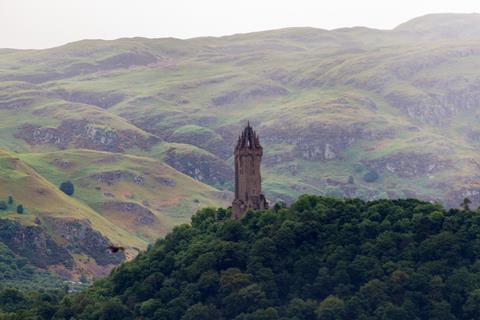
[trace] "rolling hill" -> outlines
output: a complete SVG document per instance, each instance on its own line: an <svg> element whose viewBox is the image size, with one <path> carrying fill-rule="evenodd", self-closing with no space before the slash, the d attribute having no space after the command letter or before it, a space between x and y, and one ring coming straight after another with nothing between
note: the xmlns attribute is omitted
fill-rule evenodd
<svg viewBox="0 0 480 320"><path fill-rule="evenodd" d="M78 279L82 274L88 277L97 277L107 275L112 268L126 259L130 259L146 248L148 243L164 235L176 224L187 221L198 206L214 206L219 203L225 203L215 189L202 184L164 164L151 159L97 151L75 150L49 153L14 155L6 151L0 151L0 198L6 202L10 195L14 199L5 210L0 211L0 241L18 256L23 258L39 269L48 270L69 279ZM75 194L70 198L56 187L69 176L76 188ZM124 247L125 251L114 254L107 251L110 244ZM21 213L16 213L16 207L20 203L26 209Z"/></svg>
<svg viewBox="0 0 480 320"><path fill-rule="evenodd" d="M249 119L260 134L265 151L263 172L265 193L270 200L291 202L301 194L308 193L370 200L380 198L418 198L455 207L467 196L476 205L480 204L480 70L480 14L436 14L413 19L392 30L378 30L360 27L331 30L308 28L290 28L216 38L208 37L185 40L132 38L111 41L85 40L46 50L0 50L0 148L5 149L5 165L11 171L1 183L0 196L4 198L11 194L26 205L27 215L5 214L6 220L32 224L36 217L83 219L109 241L125 244L133 254L153 239L166 233L173 225L186 221L198 207L227 204L232 185L232 147L241 128ZM73 199L59 193L55 186L66 180L72 180L77 189ZM46 197L37 199L37 183L50 192ZM26 170L33 182L13 179Z"/></svg>
<svg viewBox="0 0 480 320"><path fill-rule="evenodd" d="M257 128L266 147L265 190L270 199L291 201L300 194L307 192L371 199L381 197L416 197L455 206L467 195L476 203L480 200L478 170L478 74L476 66L480 63L477 31L480 24L479 14L436 14L413 19L392 30L353 28L333 30L294 28L215 38L200 38L188 40L131 38L112 41L86 40L47 50L2 51L0 66L0 128L1 146L20 153L76 149L91 149L155 158L198 180L224 190L232 189L231 147L239 130L248 118ZM372 170L379 176L377 181L365 179Z"/></svg>

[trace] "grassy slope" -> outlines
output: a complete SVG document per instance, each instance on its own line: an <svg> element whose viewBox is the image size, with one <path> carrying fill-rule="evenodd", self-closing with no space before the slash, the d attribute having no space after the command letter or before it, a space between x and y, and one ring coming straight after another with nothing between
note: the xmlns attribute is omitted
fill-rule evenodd
<svg viewBox="0 0 480 320"><path fill-rule="evenodd" d="M160 162L149 158L95 151L81 150L69 150L60 152L25 154L20 157L53 183L58 184L67 176L72 180L77 189L75 197L87 204L101 213L105 213L112 223L123 224L114 213L104 209L103 204L111 202L124 202L135 203L151 210L157 217L160 223L144 226L126 225L127 229L151 241L166 233L173 225L188 221L191 214L201 207L214 206L225 203L215 196L216 189L204 185ZM122 178L111 182L98 180L98 175L112 172L121 172L132 177ZM58 161L65 162L66 166L58 165ZM136 183L134 177L139 177L141 182Z"/></svg>
<svg viewBox="0 0 480 320"><path fill-rule="evenodd" d="M146 242L125 230L111 223L106 219L81 201L73 197L69 197L59 190L58 187L40 175L16 156L4 151L0 151L0 184L2 187L0 190L0 198L5 199L10 195L14 197L15 203L22 204L26 209L26 213L21 215L15 213L13 209L1 214L1 218L8 218L18 220L28 224L33 223L35 216L49 216L67 218L87 219L91 222L93 227L109 238L112 241L130 247L135 247L140 248L145 247Z"/></svg>
<svg viewBox="0 0 480 320"><path fill-rule="evenodd" d="M478 15L454 16L421 17L389 32L356 27L331 31L306 28L285 29L219 38L202 38L185 41L170 39L121 39L114 41L83 41L44 51L7 51L2 53L1 71L6 77L2 83L2 101L31 96L35 101L34 106L0 110L0 135L3 146L23 152L40 151L40 147L32 147L15 138L16 120L32 122L45 126L56 126L61 119L77 116L77 110L82 110L81 117L114 128L135 127L142 132L149 131L173 143L187 135L208 133L217 140L217 134L226 132L234 136L247 119L253 119L261 134L280 128L290 129L293 137L305 137L312 129L324 126L348 129L363 125L375 135L359 137L332 161L308 160L295 150L296 142L268 140L265 150L267 157L293 153L293 158L265 166L265 190L271 198L294 196L307 192L346 195L340 184L354 176L356 190L353 195L368 198L383 196L404 197L412 192L425 199L441 199L450 190L459 190L468 178L478 174L476 166L479 144L466 136L467 129L479 126L475 98L470 96L479 75L476 66L480 65L477 41L470 39L474 33L460 30L477 30ZM381 173L381 179L373 184L361 181L365 171L355 169L360 163L411 151L432 154L461 166L453 166L435 173L406 179L387 171ZM45 94L60 89L70 92L121 93L124 98L118 103L106 110L83 104L62 102ZM38 83L8 80L8 75L22 76L57 72L64 75ZM126 54L146 54L156 56L156 63L126 65L121 57ZM162 159L168 144L162 143L149 150L130 149L127 153ZM440 104L451 90L461 98L446 108ZM82 63L95 69L68 75L63 74ZM37 164L36 168L58 180L59 175L49 166ZM453 120L440 125L423 120L429 117L436 121L436 116ZM94 207L103 200L90 193L87 200ZM186 144L182 151L196 153L204 151ZM392 102L391 95L398 95L403 99L399 106ZM105 67L105 60L116 58L117 65ZM310 138L311 143L327 139L329 135ZM72 174L72 179L81 179L79 172L65 172L60 174ZM231 147L232 139L225 134L223 144ZM473 101L468 109L460 105L469 98ZM225 157L212 146L208 152ZM449 184L449 190L437 186L442 183ZM389 130L394 131L391 135L381 134ZM410 111L418 102L420 107ZM446 29L457 31L445 34Z"/></svg>

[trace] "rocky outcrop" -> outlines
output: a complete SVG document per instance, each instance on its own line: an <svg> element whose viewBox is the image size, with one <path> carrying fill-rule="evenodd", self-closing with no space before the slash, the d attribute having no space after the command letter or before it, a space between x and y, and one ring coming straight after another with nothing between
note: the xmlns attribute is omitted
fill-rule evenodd
<svg viewBox="0 0 480 320"><path fill-rule="evenodd" d="M70 161L69 161L61 159L54 159L51 163L56 166L63 169L68 169L73 167L75 165Z"/></svg>
<svg viewBox="0 0 480 320"><path fill-rule="evenodd" d="M422 123L438 126L448 122L453 110L444 107L432 97L427 95L406 95L402 92L393 92L386 95L385 98L391 105L401 110L405 115Z"/></svg>
<svg viewBox="0 0 480 320"><path fill-rule="evenodd" d="M127 219L133 220L134 224L138 226L151 224L159 222L157 217L147 208L137 203L133 202L108 202L103 205L103 210L111 211L115 211L119 215L118 219L125 219L125 217L122 218L123 215L127 215Z"/></svg>
<svg viewBox="0 0 480 320"><path fill-rule="evenodd" d="M46 268L51 265L61 264L70 269L73 267L74 261L68 250L58 244L44 231L42 227L36 226L25 226L17 222L10 220L0 219L0 241L6 245L16 254L29 260L31 264L40 268Z"/></svg>
<svg viewBox="0 0 480 320"><path fill-rule="evenodd" d="M224 161L210 154L201 152L178 152L173 148L166 152L164 159L165 162L174 168L185 174L189 175L195 179L222 189L232 189L233 169Z"/></svg>
<svg viewBox="0 0 480 320"><path fill-rule="evenodd" d="M195 125L188 125L184 126L181 126L166 138L166 141L177 143L191 144L192 145L208 151L216 155L224 155L227 153L231 156L231 145L227 144L219 134L213 131L208 128Z"/></svg>
<svg viewBox="0 0 480 320"><path fill-rule="evenodd" d="M154 180L159 184L163 186L174 187L176 186L176 181L170 178L161 176L153 176Z"/></svg>
<svg viewBox="0 0 480 320"><path fill-rule="evenodd" d="M92 228L90 222L86 220L70 219L64 219L48 217L45 221L53 230L55 234L65 241L67 250L73 253L81 253L93 258L97 264L101 266L116 265L125 260L125 255L121 252L114 254L110 254L108 250L110 243L101 233Z"/></svg>
<svg viewBox="0 0 480 320"><path fill-rule="evenodd" d="M347 127L335 125L328 125L321 123L315 123L305 128L293 127L286 125L281 125L269 127L261 130L263 139L266 144L286 143L294 146L293 153L294 155L303 159L315 161L322 160L324 161L329 160L339 159L342 152L353 145L357 141L363 139L379 139L394 136L394 131L390 129L373 131L366 129L366 124L362 123L353 124Z"/></svg>
<svg viewBox="0 0 480 320"><path fill-rule="evenodd" d="M287 150L285 151L267 154L264 155L263 163L266 165L273 165L292 161L296 160L294 152L292 152Z"/></svg>
<svg viewBox="0 0 480 320"><path fill-rule="evenodd" d="M128 181L133 182L139 185L143 185L145 181L144 177L125 170L116 170L112 171L109 171L98 173L93 174L88 177L100 183L104 183L110 185L115 182L123 180L124 181Z"/></svg>
<svg viewBox="0 0 480 320"><path fill-rule="evenodd" d="M450 161L441 159L433 154L429 153L424 154L416 152L401 152L371 160L364 160L362 164L372 169L379 171L388 171L397 175L402 178L411 178L432 175L453 165Z"/></svg>
<svg viewBox="0 0 480 320"><path fill-rule="evenodd" d="M65 120L56 128L49 128L31 124L26 124L20 127L16 133L16 137L24 140L31 145L36 145L51 144L61 149L65 149L72 145L78 148L115 152L123 152L127 149L134 147L138 147L142 149L148 149L154 144L158 142L158 138L151 136L147 136L132 130L119 130L111 128L98 127L85 120Z"/></svg>
<svg viewBox="0 0 480 320"><path fill-rule="evenodd" d="M445 94L428 94L426 93L414 95L408 95L403 92L398 91L387 94L385 98L391 105L399 109L407 116L422 123L428 124L436 126L447 125L452 121L452 116L472 109L480 104L480 95L479 91L480 87L479 83L473 84L463 89L455 90L449 89L447 82L444 87L428 88L426 91L445 92Z"/></svg>

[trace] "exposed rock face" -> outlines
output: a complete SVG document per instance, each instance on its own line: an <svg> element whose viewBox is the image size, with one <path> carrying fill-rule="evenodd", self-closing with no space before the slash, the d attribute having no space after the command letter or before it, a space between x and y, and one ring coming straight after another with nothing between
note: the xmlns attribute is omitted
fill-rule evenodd
<svg viewBox="0 0 480 320"><path fill-rule="evenodd" d="M151 224L155 222L158 222L158 218L147 208L137 203L131 202L110 202L103 205L103 209L106 210L116 211L118 214L133 217L134 223L139 226L144 225Z"/></svg>
<svg viewBox="0 0 480 320"><path fill-rule="evenodd" d="M65 149L71 144L78 148L90 149L103 151L122 152L129 148L136 147L147 149L152 145L158 142L158 139L152 136L145 136L137 132L130 130L118 130L107 128L101 128L90 124L85 120L65 120L56 128L47 128L36 125L28 124L23 125L16 134L16 137L24 140L28 143L32 145L52 144L61 149Z"/></svg>
<svg viewBox="0 0 480 320"><path fill-rule="evenodd" d="M217 133L207 128L195 125L190 127L197 129L192 131L182 132L178 132L178 130L175 131L165 139L170 142L190 144L208 151L214 154L223 158L227 153L231 156L231 145L225 142L223 138Z"/></svg>
<svg viewBox="0 0 480 320"><path fill-rule="evenodd" d="M131 172L123 170L115 170L113 171L103 172L90 175L90 177L100 183L104 183L110 185L117 181L123 180L124 181L131 181L139 185L144 185L144 176L136 175Z"/></svg>
<svg viewBox="0 0 480 320"><path fill-rule="evenodd" d="M415 152L405 152L403 153L398 153L379 158L372 160L365 160L364 164L368 167L378 170L385 170L395 174L403 178L411 178L431 175L446 168L452 167L451 161L442 160L432 154L423 154Z"/></svg>
<svg viewBox="0 0 480 320"><path fill-rule="evenodd" d="M167 186L170 187L175 187L176 185L176 181L170 178L166 177L158 176L153 176L154 180L161 185Z"/></svg>
<svg viewBox="0 0 480 320"><path fill-rule="evenodd" d="M73 259L68 250L57 244L40 226L24 226L17 222L10 220L0 219L0 241L9 247L12 251L18 255L26 258L35 266L42 268L46 268L51 265L61 264L68 268L73 268Z"/></svg>
<svg viewBox="0 0 480 320"><path fill-rule="evenodd" d="M424 123L437 126L448 123L449 119L456 112L450 107L446 107L433 97L425 95L412 96L408 96L401 93L390 93L385 98L391 105L402 110L403 113L416 120Z"/></svg>
<svg viewBox="0 0 480 320"><path fill-rule="evenodd" d="M231 189L232 187L231 183L233 175L233 171L230 166L227 165L226 162L206 153L182 153L178 152L174 149L170 149L166 154L164 161L171 166L179 171L205 183L224 189Z"/></svg>
<svg viewBox="0 0 480 320"><path fill-rule="evenodd" d="M295 160L295 156L294 152L284 151L286 152L281 152L270 154L264 155L264 158L263 163L267 165L271 165L288 162Z"/></svg>
<svg viewBox="0 0 480 320"><path fill-rule="evenodd" d="M67 169L72 167L73 166L72 162L66 161L67 160L58 159L54 159L51 163L60 168Z"/></svg>
<svg viewBox="0 0 480 320"><path fill-rule="evenodd" d="M67 245L66 248L73 253L83 253L93 258L99 266L105 266L113 264L116 265L124 261L125 257L123 253L109 254L108 251L109 241L98 232L91 227L90 222L85 220L52 218L50 217L45 219L45 220L53 229L56 234L66 241Z"/></svg>
<svg viewBox="0 0 480 320"><path fill-rule="evenodd" d="M383 131L370 131L365 128L367 124L359 123L348 127L344 127L333 125L327 125L319 123L310 125L306 128L294 128L287 126L281 126L265 128L262 132L263 140L270 144L283 143L287 143L294 146L294 155L307 160L317 161L320 160L331 160L338 159L340 154L360 139L378 139L393 136L394 132L389 130Z"/></svg>

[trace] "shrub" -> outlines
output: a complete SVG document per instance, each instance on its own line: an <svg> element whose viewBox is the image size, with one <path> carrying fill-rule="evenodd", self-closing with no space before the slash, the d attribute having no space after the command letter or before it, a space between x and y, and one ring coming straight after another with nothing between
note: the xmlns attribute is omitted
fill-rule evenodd
<svg viewBox="0 0 480 320"><path fill-rule="evenodd" d="M7 209L7 205L6 202L2 200L1 202L0 200L0 210L5 210Z"/></svg>
<svg viewBox="0 0 480 320"><path fill-rule="evenodd" d="M14 201L13 202L13 198L10 194L10 196L8 196L8 204L11 205L12 205Z"/></svg>
<svg viewBox="0 0 480 320"><path fill-rule="evenodd" d="M379 174L374 170L370 170L363 176L363 180L367 182L374 182L378 180L379 178Z"/></svg>
<svg viewBox="0 0 480 320"><path fill-rule="evenodd" d="M19 214L23 214L24 212L24 208L22 204L19 204L16 209L16 212Z"/></svg>
<svg viewBox="0 0 480 320"><path fill-rule="evenodd" d="M66 195L71 196L74 194L74 186L72 182L70 181L64 181L66 182L62 182L59 188L60 190L66 194Z"/></svg>

